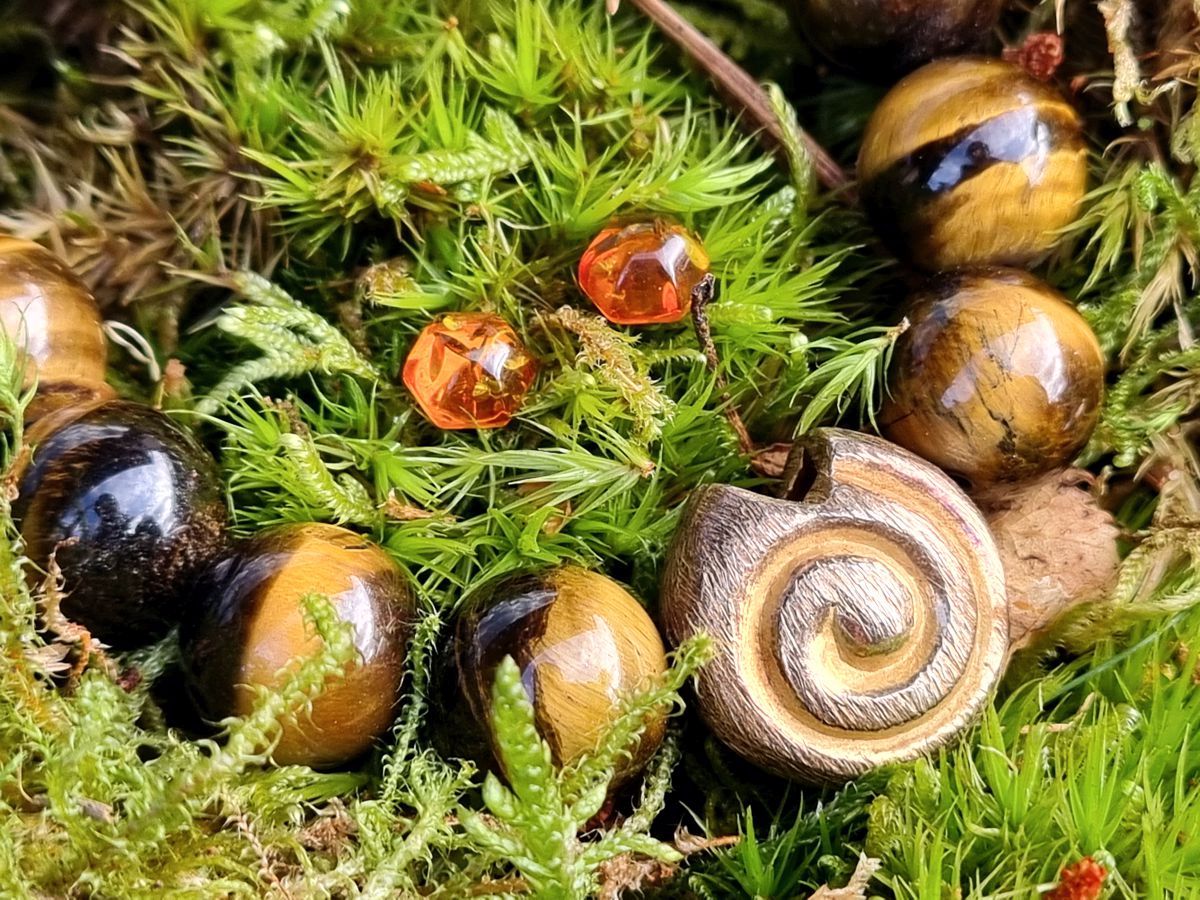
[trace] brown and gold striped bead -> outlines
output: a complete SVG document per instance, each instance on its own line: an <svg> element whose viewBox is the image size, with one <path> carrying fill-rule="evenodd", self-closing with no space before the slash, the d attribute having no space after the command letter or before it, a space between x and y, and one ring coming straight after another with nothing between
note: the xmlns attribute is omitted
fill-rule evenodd
<svg viewBox="0 0 1200 900"><path fill-rule="evenodd" d="M1016 66L999 60L968 57L933 62L904 79L884 98L868 124L858 163L863 203L881 237L897 255L923 270L938 271L973 265L1026 265L1051 250L1058 239L1058 232L1074 221L1086 190L1087 160L1079 115L1055 89L1035 79Z"/></svg>
<svg viewBox="0 0 1200 900"><path fill-rule="evenodd" d="M889 396L879 416L886 436L978 488L992 483L1023 480L1068 464L1086 444L1098 420L1103 396L1106 363L1100 344L1087 322L1063 296L1030 274L1010 269L985 269L944 275L912 300L906 314L911 325L895 345L888 381Z"/></svg>
<svg viewBox="0 0 1200 900"><path fill-rule="evenodd" d="M793 0L794 15L800 29L813 44L827 54L833 62L867 72L889 73L906 70L935 58L977 49L996 25L1005 0L924 0L918 3L899 0Z"/></svg>
<svg viewBox="0 0 1200 900"><path fill-rule="evenodd" d="M0 330L13 340L24 356L26 386L38 381L38 394L31 417L35 417L55 407L79 399L112 397L113 393L106 383L106 347L99 310L88 289L61 260L36 243L0 235Z"/></svg>
<svg viewBox="0 0 1200 900"><path fill-rule="evenodd" d="M666 672L665 648L652 620L637 601L614 580L572 565L544 572L512 576L482 587L458 622L455 651L460 689L475 720L486 728L490 718L491 691L497 666L506 655L516 661L535 711L538 728L559 765L569 764L593 749L620 712L622 698L647 686ZM646 730L636 751L616 777L615 784L628 779L641 770L665 736L665 716Z"/></svg>
<svg viewBox="0 0 1200 900"><path fill-rule="evenodd" d="M185 678L201 712L214 720L252 711L257 689L282 689L295 667L321 650L321 640L306 623L303 599L310 594L326 595L342 620L352 625L359 656L338 680L331 679L306 710L296 712L283 722L282 736L272 755L277 764L339 765L363 752L392 724L400 696L407 642L415 612L415 600L400 569L382 549L346 529L324 524L297 524L269 529L235 549L200 578L193 591L194 601L180 631Z"/></svg>

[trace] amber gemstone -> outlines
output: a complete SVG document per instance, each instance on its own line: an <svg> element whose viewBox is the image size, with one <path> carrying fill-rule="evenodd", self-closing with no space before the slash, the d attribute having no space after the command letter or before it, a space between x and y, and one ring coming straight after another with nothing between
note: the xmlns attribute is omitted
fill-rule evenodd
<svg viewBox="0 0 1200 900"><path fill-rule="evenodd" d="M519 409L536 376L537 364L514 330L504 319L490 313L453 313L426 327L418 337L404 364L403 381L427 417L438 427L447 429L497 428L508 424Z"/></svg>
<svg viewBox="0 0 1200 900"><path fill-rule="evenodd" d="M579 280L582 290L608 320L618 324L634 325L678 322L689 313L693 291L708 273L710 261L700 241L681 225L657 221L606 229L596 236L582 257L579 267Z"/></svg>

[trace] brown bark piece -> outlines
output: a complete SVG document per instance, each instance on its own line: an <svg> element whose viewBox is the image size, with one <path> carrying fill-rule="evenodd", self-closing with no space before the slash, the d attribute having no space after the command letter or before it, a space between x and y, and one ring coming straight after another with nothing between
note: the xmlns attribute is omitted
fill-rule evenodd
<svg viewBox="0 0 1200 900"><path fill-rule="evenodd" d="M976 497L994 534L1005 569L1009 600L1011 641L1014 650L1028 646L1040 634L1046 631L1061 615L1077 605L1101 598L1113 584L1119 564L1117 541L1119 531L1110 513L1101 509L1084 486L1092 478L1085 472L1068 469L1023 486L1006 486Z"/></svg>

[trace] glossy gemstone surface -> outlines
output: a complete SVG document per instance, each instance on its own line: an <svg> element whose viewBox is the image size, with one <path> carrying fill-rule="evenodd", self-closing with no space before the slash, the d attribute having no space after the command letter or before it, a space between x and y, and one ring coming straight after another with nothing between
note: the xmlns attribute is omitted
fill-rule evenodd
<svg viewBox="0 0 1200 900"><path fill-rule="evenodd" d="M101 317L95 301L85 285L61 260L38 244L0 235L0 331L12 339L23 354L26 385L38 382L38 396L31 411L31 419L59 404L53 401L61 395L70 395L63 402L91 397L110 397L113 391L105 384L106 366L106 347Z"/></svg>
<svg viewBox="0 0 1200 900"><path fill-rule="evenodd" d="M953 274L937 279L929 289L914 298L906 312L911 327L896 342L888 382L889 395L879 417L885 436L978 488L996 482L1019 481L1068 465L1087 443L1100 415L1107 362L1096 337L1076 308L1049 286L1021 270L987 269Z"/></svg>
<svg viewBox="0 0 1200 900"><path fill-rule="evenodd" d="M61 570L65 595L61 607L64 615L88 628L98 639L120 648L141 646L164 636L181 618L190 579L222 550L226 509L215 462L188 432L154 409L124 400L68 406L44 417L27 433L34 452L18 475L18 498L12 507L30 558L45 569L52 556Z"/></svg>
<svg viewBox="0 0 1200 900"><path fill-rule="evenodd" d="M521 406L536 376L537 364L512 327L501 317L488 313L452 313L426 327L417 338L405 362L402 380L426 416L438 427L450 430L501 427L509 423Z"/></svg>
<svg viewBox="0 0 1200 900"><path fill-rule="evenodd" d="M236 548L199 577L180 635L187 686L204 714L214 720L233 715L247 715L255 706L258 690L281 690L297 665L321 651L321 640L306 622L303 601L308 594L325 595L343 621L351 624L358 657L340 678L330 678L308 708L287 718L272 758L279 764L334 765L364 752L393 722L403 674L407 638L414 614L414 601L401 570L382 549L350 531L330 525L306 523L271 528Z"/></svg>
<svg viewBox="0 0 1200 900"><path fill-rule="evenodd" d="M1053 86L1039 81L1014 64L990 58L966 57L934 61L906 77L884 97L869 120L860 153L858 172L862 187L862 202L881 238L898 256L916 267L934 272L979 265L1028 265L1051 250L1078 213L1087 185L1087 150L1079 114Z"/></svg>
<svg viewBox="0 0 1200 900"><path fill-rule="evenodd" d="M581 289L610 322L630 325L680 322L690 312L693 290L709 272L710 260L699 240L681 225L656 221L609 228L597 235L581 258L578 275Z"/></svg>
<svg viewBox="0 0 1200 900"><path fill-rule="evenodd" d="M665 650L655 625L641 606L617 581L572 565L550 571L509 577L482 588L459 620L454 648L460 687L476 723L490 722L491 691L496 668L505 656L512 656L521 670L522 679L535 710L538 728L559 765L569 764L593 748L619 714L622 698L646 686L666 671ZM647 730L627 766L617 775L617 782L636 774L661 742L665 732L665 718Z"/></svg>

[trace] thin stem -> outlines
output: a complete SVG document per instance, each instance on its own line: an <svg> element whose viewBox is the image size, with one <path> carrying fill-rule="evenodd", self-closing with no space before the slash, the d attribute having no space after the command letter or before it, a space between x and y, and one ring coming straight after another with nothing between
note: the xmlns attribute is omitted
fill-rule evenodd
<svg viewBox="0 0 1200 900"><path fill-rule="evenodd" d="M749 74L693 25L685 19L664 0L630 0L673 41L710 77L720 91L744 111L745 116L758 130L758 136L775 152L783 154L786 143L782 129L784 125L775 114L765 91ZM812 160L817 178L826 189L837 191L850 183L847 174L821 145L802 129L797 128L799 138ZM614 9L615 4L609 2L609 10Z"/></svg>
<svg viewBox="0 0 1200 900"><path fill-rule="evenodd" d="M710 273L696 286L692 293L692 316L697 338L709 369L715 375L717 387L720 392L719 398L729 423L736 433L742 452L752 458L756 455L757 449L728 392L727 382L720 370L719 356L711 332L711 327L707 315L707 307L715 295L715 279Z"/></svg>

